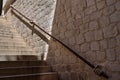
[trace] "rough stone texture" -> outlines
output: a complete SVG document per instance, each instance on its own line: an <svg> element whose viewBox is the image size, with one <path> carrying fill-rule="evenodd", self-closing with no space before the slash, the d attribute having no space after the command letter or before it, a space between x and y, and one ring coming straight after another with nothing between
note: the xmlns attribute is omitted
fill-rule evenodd
<svg viewBox="0 0 120 80"><path fill-rule="evenodd" d="M89 61L94 63L92 64L100 64L104 66L104 68L108 69L108 74L109 72L112 76L113 77L109 79L111 80L115 80L114 79L118 80L120 79L118 75L120 75L119 68L118 68L120 65L118 62L117 64L115 63L120 61L120 53L119 55L120 43L120 27L118 23L120 23L119 12L119 0L57 0L57 3L55 17L53 22L52 35L57 37L58 39L62 41L66 44L71 48L87 59ZM69 56L74 56L73 54L66 49L60 48L63 47L59 44L57 47L53 47L53 44L57 43L51 40L50 47L49 51L55 54L57 54L55 52L57 51L59 56L52 58L60 59L62 56L62 60L58 61L56 59L56 63L52 65L59 67L57 66L59 63L59 66L66 65L67 67L68 68L61 71L56 69L54 70L59 72L60 78L62 80L79 80L77 72L82 72L82 76L83 80L106 80L106 79L96 76L89 67L78 59L71 59ZM77 64L80 64L79 69L78 67L76 68L71 67L72 64L74 64L74 66L77 66ZM112 63L110 62L114 63L112 65L108 65L108 63ZM61 33L58 32L62 32L62 37L59 37ZM69 74L64 73L66 72L69 72ZM53 34L56 32L57 32L57 34ZM51 54L48 54L48 58L49 56ZM65 74L66 74L66 76L62 76ZM66 40L63 39L68 39L68 41ZM71 77L69 76L74 75ZM54 50L56 51L51 51ZM60 51L60 56L59 54ZM78 69L77 71L75 70Z"/></svg>
<svg viewBox="0 0 120 80"><path fill-rule="evenodd" d="M120 72L119 68L120 64L120 44L120 20L119 15L120 17L119 4L119 0L57 0L56 10L55 12L52 29L50 28L52 27L48 27L49 21L51 21L52 23L51 17L53 20L53 16L46 16L45 12L47 11L49 12L51 8L45 8L44 3L52 1L53 0L37 0L36 2L33 0L17 0L17 2L13 5L18 9L24 14L33 19L37 20L37 23L42 27L49 32L58 39L67 45L79 54L85 58L93 64L101 64L112 77L108 80L120 80L120 76L119 78ZM61 45L56 41L52 39L51 39L49 43L48 57L47 60L53 67L54 71L57 71L60 78L60 80L107 80L102 77L98 77L93 71L90 67L83 62L68 50ZM18 20L18 19L13 16L13 20L17 20L12 22L16 25L18 29L21 34L24 34L25 37L27 37L28 33L27 29L24 29L25 25ZM33 40L40 40L39 45L35 43L30 43L30 45L35 46L34 44L38 45L38 49L42 49L46 48L44 46L45 44L42 39L28 37L28 38L24 38L27 40L29 38L29 42ZM36 4L40 5L40 7L36 6ZM35 34L34 37L36 37Z"/></svg>

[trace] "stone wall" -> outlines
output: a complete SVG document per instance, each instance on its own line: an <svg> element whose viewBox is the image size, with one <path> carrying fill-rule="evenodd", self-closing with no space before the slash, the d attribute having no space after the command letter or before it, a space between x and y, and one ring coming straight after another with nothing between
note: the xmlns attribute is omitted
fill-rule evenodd
<svg viewBox="0 0 120 80"><path fill-rule="evenodd" d="M53 23L52 34L54 36L63 42L82 56L95 65L98 64L102 65L105 70L109 75L110 76L110 80L120 80L120 30L120 0L57 0L57 4L54 21ZM48 57L47 61L53 65L53 69L58 72L60 79L61 80L107 80L102 77L99 77L95 75L91 68L80 60L65 48L57 42L51 39Z"/></svg>
<svg viewBox="0 0 120 80"><path fill-rule="evenodd" d="M32 0L16 0L13 4L12 6L22 13L24 15L35 22L42 28L46 31L50 33L51 31L52 25L54 14L56 2L55 0L34 0L36 1ZM39 55L43 55L43 53L45 57L48 52L48 45L43 39L39 37L35 34L32 35L32 31L26 26L29 26L23 23L25 22L23 22L19 19L15 15L11 13L11 8L9 8L9 10L6 14L7 19L11 21L12 23L12 24L23 37L28 44L29 45L33 48L35 49L38 54ZM27 22L30 22L26 20L23 17L18 14L19 16Z"/></svg>

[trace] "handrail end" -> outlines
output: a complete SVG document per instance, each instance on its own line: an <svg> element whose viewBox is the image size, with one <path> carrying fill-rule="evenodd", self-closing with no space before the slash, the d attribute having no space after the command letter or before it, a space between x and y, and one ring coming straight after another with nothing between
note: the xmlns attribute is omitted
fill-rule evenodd
<svg viewBox="0 0 120 80"><path fill-rule="evenodd" d="M94 69L95 74L98 74L96 75L101 76L108 79L109 78L108 74L104 71L103 72L103 67L101 65L97 65Z"/></svg>

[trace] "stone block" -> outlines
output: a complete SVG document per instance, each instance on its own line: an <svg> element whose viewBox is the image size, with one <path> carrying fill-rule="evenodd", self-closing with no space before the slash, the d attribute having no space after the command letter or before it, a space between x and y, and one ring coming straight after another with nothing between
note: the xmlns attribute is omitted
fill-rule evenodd
<svg viewBox="0 0 120 80"><path fill-rule="evenodd" d="M107 25L111 22L109 22L109 18L107 16L103 16L99 18L100 27L104 27L109 26Z"/></svg>
<svg viewBox="0 0 120 80"><path fill-rule="evenodd" d="M91 21L100 19L102 15L102 11L95 11L97 12L93 12L90 16L90 19Z"/></svg>
<svg viewBox="0 0 120 80"><path fill-rule="evenodd" d="M81 52L85 52L90 50L90 46L89 43L85 43L80 46L81 50Z"/></svg>
<svg viewBox="0 0 120 80"><path fill-rule="evenodd" d="M113 22L119 22L120 20L120 12L118 11L117 11L110 16L110 21Z"/></svg>
<svg viewBox="0 0 120 80"><path fill-rule="evenodd" d="M120 71L120 64L118 63L113 63L109 64L109 66L112 72L113 71Z"/></svg>
<svg viewBox="0 0 120 80"><path fill-rule="evenodd" d="M117 42L115 38L111 38L113 39L109 39L108 42L108 46L109 48L113 48L117 46L117 43L115 42Z"/></svg>
<svg viewBox="0 0 120 80"><path fill-rule="evenodd" d="M87 5L88 7L95 4L95 0L85 0L87 1Z"/></svg>
<svg viewBox="0 0 120 80"><path fill-rule="evenodd" d="M91 50L99 50L100 48L99 49L100 46L98 42L97 41L95 42L91 42L91 46L90 44L91 48Z"/></svg>
<svg viewBox="0 0 120 80"><path fill-rule="evenodd" d="M84 34L85 38L86 41L89 42L95 40L95 35L93 31L90 31Z"/></svg>
<svg viewBox="0 0 120 80"><path fill-rule="evenodd" d="M115 0L106 0L107 5L111 5L115 3L117 1Z"/></svg>
<svg viewBox="0 0 120 80"><path fill-rule="evenodd" d="M76 41L74 36L69 39L69 44L71 45L75 45Z"/></svg>
<svg viewBox="0 0 120 80"><path fill-rule="evenodd" d="M96 11L96 6L95 5L90 7L89 7L85 9L85 14L87 15L91 14ZM89 0L89 1L90 1L91 0Z"/></svg>
<svg viewBox="0 0 120 80"><path fill-rule="evenodd" d="M86 24L80 25L80 33L84 33L88 31L89 30L89 26L87 22Z"/></svg>
<svg viewBox="0 0 120 80"><path fill-rule="evenodd" d="M115 4L115 8L118 10L120 10L120 1L119 1Z"/></svg>
<svg viewBox="0 0 120 80"><path fill-rule="evenodd" d="M96 53L94 51L90 51L89 49L89 51L85 53L85 56L88 61L92 62L96 61Z"/></svg>
<svg viewBox="0 0 120 80"><path fill-rule="evenodd" d="M99 2L103 0L101 0L96 0L96 2Z"/></svg>
<svg viewBox="0 0 120 80"><path fill-rule="evenodd" d="M105 52L99 51L96 52L96 57L97 61L102 62L106 61L105 60L106 55Z"/></svg>
<svg viewBox="0 0 120 80"><path fill-rule="evenodd" d="M102 30L96 30L95 33L95 40L99 40L103 39L103 34Z"/></svg>
<svg viewBox="0 0 120 80"><path fill-rule="evenodd" d="M107 27L103 28L104 37L106 38L115 37L118 33L118 31L116 25L112 24L108 25Z"/></svg>
<svg viewBox="0 0 120 80"><path fill-rule="evenodd" d="M115 12L115 8L112 4L111 6L105 7L103 10L103 14L106 15L110 15Z"/></svg>
<svg viewBox="0 0 120 80"><path fill-rule="evenodd" d="M76 38L77 43L76 41L77 44L81 44L85 42L85 40L82 34L79 34Z"/></svg>
<svg viewBox="0 0 120 80"><path fill-rule="evenodd" d="M97 9L99 10L104 8L106 4L105 5L105 1L100 1L102 2L98 2L97 5Z"/></svg>
<svg viewBox="0 0 120 80"><path fill-rule="evenodd" d="M107 49L106 52L107 56L107 60L111 61L115 61L116 57L116 54L115 49Z"/></svg>
<svg viewBox="0 0 120 80"><path fill-rule="evenodd" d="M120 47L118 47L114 50L116 50L117 61L120 62Z"/></svg>
<svg viewBox="0 0 120 80"><path fill-rule="evenodd" d="M91 21L89 24L89 30L95 30L99 28L98 23L97 21Z"/></svg>
<svg viewBox="0 0 120 80"><path fill-rule="evenodd" d="M119 34L116 38L117 42L117 44L116 42L117 46L120 46L120 36Z"/></svg>
<svg viewBox="0 0 120 80"><path fill-rule="evenodd" d="M79 76L76 72L72 72L71 75L71 80L79 80Z"/></svg>

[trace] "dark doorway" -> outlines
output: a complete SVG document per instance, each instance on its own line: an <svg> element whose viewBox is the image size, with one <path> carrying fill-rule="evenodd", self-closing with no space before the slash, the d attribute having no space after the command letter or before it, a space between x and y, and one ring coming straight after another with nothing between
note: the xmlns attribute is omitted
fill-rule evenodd
<svg viewBox="0 0 120 80"><path fill-rule="evenodd" d="M2 12L3 0L0 0L0 14L1 16Z"/></svg>

